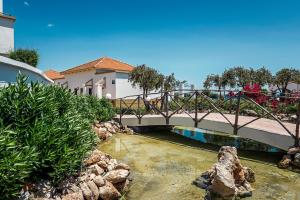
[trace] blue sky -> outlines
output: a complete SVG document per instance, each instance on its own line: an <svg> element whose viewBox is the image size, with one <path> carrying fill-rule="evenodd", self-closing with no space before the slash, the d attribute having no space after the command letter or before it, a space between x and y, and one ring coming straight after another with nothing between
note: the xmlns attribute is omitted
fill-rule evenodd
<svg viewBox="0 0 300 200"><path fill-rule="evenodd" d="M20 48L33 48L39 50L41 57L39 68L43 70L50 69L63 70L100 57L106 56L118 59L133 65L146 64L166 74L174 72L179 79L189 81L199 87L207 75L211 73L220 73L227 68L240 65L257 68L261 66L266 66L274 72L282 67L292 67L299 68L300 56L300 1L296 0L168 0L62 0L4 0L4 11L17 17L15 29L15 47Z"/></svg>

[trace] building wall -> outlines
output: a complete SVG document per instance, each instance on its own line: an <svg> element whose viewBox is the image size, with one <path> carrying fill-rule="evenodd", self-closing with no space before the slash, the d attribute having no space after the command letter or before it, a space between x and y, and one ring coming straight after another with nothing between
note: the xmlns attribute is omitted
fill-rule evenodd
<svg viewBox="0 0 300 200"><path fill-rule="evenodd" d="M28 82L32 81L36 82L34 81L49 83L49 81L39 74L36 73L19 67L0 62L0 85L2 85L6 83L12 83L16 82L16 78L19 72L20 72L25 75L28 76Z"/></svg>
<svg viewBox="0 0 300 200"><path fill-rule="evenodd" d="M14 49L14 20L1 17L0 18L0 52L1 54L5 54Z"/></svg>
<svg viewBox="0 0 300 200"><path fill-rule="evenodd" d="M126 96L142 94L142 90L141 89L132 87L131 83L128 81L129 75L128 73L122 73L118 72L117 74L116 72L116 96L117 98L121 98Z"/></svg>
<svg viewBox="0 0 300 200"><path fill-rule="evenodd" d="M65 75L65 77L64 81L58 80L54 81L57 83L58 81L61 84L67 81L68 83L68 88L72 90L73 92L75 88L83 88L83 84L92 79L93 79L93 87L92 94L96 96L96 88L95 84L104 78L106 79L106 85L104 89L102 91L102 96L106 96L107 92L111 94L113 99L117 98L116 97L116 89L115 84L112 84L112 80L116 80L116 73L114 72L105 73L101 74L95 74L95 70L90 70L92 71L88 71Z"/></svg>

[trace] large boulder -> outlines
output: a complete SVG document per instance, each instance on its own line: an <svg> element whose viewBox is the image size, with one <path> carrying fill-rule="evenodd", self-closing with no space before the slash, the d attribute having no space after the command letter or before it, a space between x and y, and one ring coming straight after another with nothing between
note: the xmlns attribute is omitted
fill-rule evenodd
<svg viewBox="0 0 300 200"><path fill-rule="evenodd" d="M115 200L120 198L121 196L121 195L118 191L113 185L113 184L107 181L106 180L106 184L103 186L99 188L99 194L101 199L104 200Z"/></svg>
<svg viewBox="0 0 300 200"><path fill-rule="evenodd" d="M216 195L225 198L244 197L251 196L253 190L249 182L255 182L255 175L252 169L242 166L239 159L237 155L237 151L235 147L223 146L220 150L218 156L218 161L209 171L205 172L192 183L208 191L208 195L212 196Z"/></svg>
<svg viewBox="0 0 300 200"><path fill-rule="evenodd" d="M116 169L118 170L113 170L108 172L104 177L104 179L114 184L117 183L124 182L126 180L130 173L128 170L120 169Z"/></svg>

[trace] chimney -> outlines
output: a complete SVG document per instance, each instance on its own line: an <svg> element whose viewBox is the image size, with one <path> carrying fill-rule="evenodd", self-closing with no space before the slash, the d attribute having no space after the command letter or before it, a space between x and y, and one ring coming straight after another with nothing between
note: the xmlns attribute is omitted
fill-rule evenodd
<svg viewBox="0 0 300 200"><path fill-rule="evenodd" d="M0 0L0 13L3 13L3 0Z"/></svg>

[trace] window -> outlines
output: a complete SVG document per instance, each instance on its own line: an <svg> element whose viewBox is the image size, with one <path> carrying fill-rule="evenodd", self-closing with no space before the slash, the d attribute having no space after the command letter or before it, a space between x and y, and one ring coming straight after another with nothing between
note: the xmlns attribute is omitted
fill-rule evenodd
<svg viewBox="0 0 300 200"><path fill-rule="evenodd" d="M112 80L112 84L115 84L115 80Z"/></svg>
<svg viewBox="0 0 300 200"><path fill-rule="evenodd" d="M80 94L83 94L83 88L80 88Z"/></svg>
<svg viewBox="0 0 300 200"><path fill-rule="evenodd" d="M92 93L92 88L88 88L88 93L91 97Z"/></svg>
<svg viewBox="0 0 300 200"><path fill-rule="evenodd" d="M74 90L74 94L77 95L78 91L78 88L75 88Z"/></svg>

